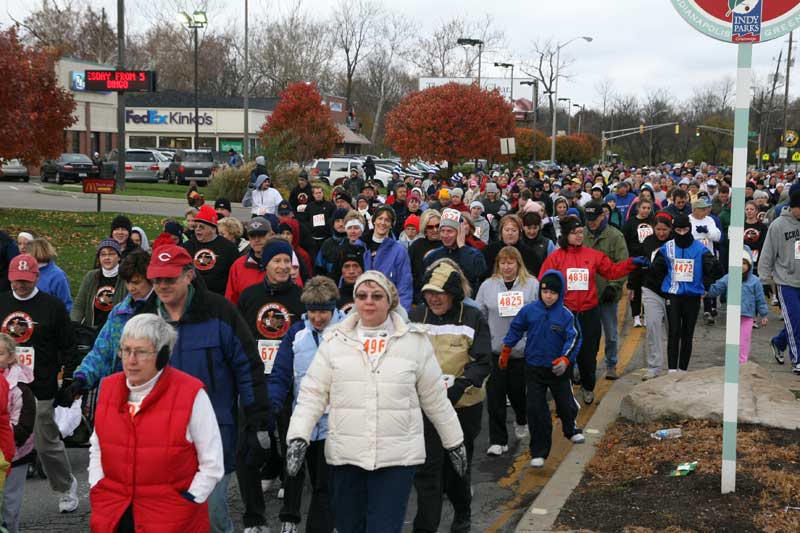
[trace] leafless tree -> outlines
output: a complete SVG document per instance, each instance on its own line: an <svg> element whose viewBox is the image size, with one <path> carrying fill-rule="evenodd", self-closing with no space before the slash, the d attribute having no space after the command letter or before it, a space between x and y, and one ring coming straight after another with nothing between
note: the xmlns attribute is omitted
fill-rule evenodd
<svg viewBox="0 0 800 533"><path fill-rule="evenodd" d="M601 110L602 121L601 126L602 130L606 130L606 119L612 99L614 98L614 92L613 83L610 78L606 77L601 81L596 83L594 87L598 97Z"/></svg>
<svg viewBox="0 0 800 533"><path fill-rule="evenodd" d="M541 93L547 96L549 105L550 116L552 117L555 103L553 98L556 78L556 70L562 79L569 78L569 67L574 60L565 54L561 54L559 68L556 67L557 51L558 44L553 39L534 41L531 55L533 59L529 61L523 61L521 70L526 75L539 80Z"/></svg>
<svg viewBox="0 0 800 533"><path fill-rule="evenodd" d="M333 37L336 48L341 51L344 57L345 69L345 95L347 109L351 109L351 99L353 80L360 62L368 57L376 42L380 37L376 31L376 24L382 11L382 7L373 0L340 0L333 12Z"/></svg>

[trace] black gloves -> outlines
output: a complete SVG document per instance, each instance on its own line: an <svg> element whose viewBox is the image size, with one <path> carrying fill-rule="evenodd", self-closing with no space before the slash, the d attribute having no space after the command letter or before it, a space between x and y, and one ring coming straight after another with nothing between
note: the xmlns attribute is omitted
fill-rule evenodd
<svg viewBox="0 0 800 533"><path fill-rule="evenodd" d="M266 431L255 431L249 430L244 433L243 451L245 464L252 467L259 467L266 461L266 451L270 446L269 433Z"/></svg>
<svg viewBox="0 0 800 533"><path fill-rule="evenodd" d="M600 298L600 303L610 303L615 301L617 297L617 291L615 287L610 285L607 285L604 290Z"/></svg>
<svg viewBox="0 0 800 533"><path fill-rule="evenodd" d="M60 388L56 394L53 403L53 407L70 407L74 400L73 387L78 383L82 383L82 380L73 381L71 378L64 378ZM85 383L83 383L83 387L85 388Z"/></svg>
<svg viewBox="0 0 800 533"><path fill-rule="evenodd" d="M462 378L458 378L454 380L454 383L447 390L447 394L448 398L453 405L457 404L463 395L467 387L469 387L471 383L466 379Z"/></svg>
<svg viewBox="0 0 800 533"><path fill-rule="evenodd" d="M296 438L289 441L286 457L286 469L289 476L293 477L297 475L303 464L308 444L301 439Z"/></svg>
<svg viewBox="0 0 800 533"><path fill-rule="evenodd" d="M695 228L698 234L699 233L708 233L708 229L707 226L703 225L699 225Z"/></svg>

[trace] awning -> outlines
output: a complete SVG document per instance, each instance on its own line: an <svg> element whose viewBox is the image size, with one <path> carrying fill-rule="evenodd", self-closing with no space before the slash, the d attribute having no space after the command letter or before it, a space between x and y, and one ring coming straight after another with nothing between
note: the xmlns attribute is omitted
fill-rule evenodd
<svg viewBox="0 0 800 533"><path fill-rule="evenodd" d="M336 124L338 130L342 138L341 144L349 144L368 145L372 142L364 136L351 130L351 129L344 124Z"/></svg>

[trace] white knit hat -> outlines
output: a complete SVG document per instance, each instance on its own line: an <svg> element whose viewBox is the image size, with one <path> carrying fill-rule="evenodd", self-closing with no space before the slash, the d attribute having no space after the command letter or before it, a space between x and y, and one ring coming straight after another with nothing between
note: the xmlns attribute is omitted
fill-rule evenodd
<svg viewBox="0 0 800 533"><path fill-rule="evenodd" d="M365 282L373 282L382 288L389 298L389 311L393 310L399 304L399 297L398 292L395 286L382 272L374 270L368 270L361 274L357 279L352 290L354 295L361 284Z"/></svg>

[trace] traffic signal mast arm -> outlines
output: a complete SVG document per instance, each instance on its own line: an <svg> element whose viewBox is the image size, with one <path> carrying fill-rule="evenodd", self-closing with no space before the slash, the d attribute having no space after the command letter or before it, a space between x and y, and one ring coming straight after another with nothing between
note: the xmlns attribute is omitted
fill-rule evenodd
<svg viewBox="0 0 800 533"><path fill-rule="evenodd" d="M602 132L602 141L606 142L620 138L636 134L641 134L645 132L654 130L665 127L677 125L677 122L666 123L646 126L647 125L642 125L634 127L615 130L605 131Z"/></svg>
<svg viewBox="0 0 800 533"><path fill-rule="evenodd" d="M734 129L721 128L712 126L702 125L698 125L697 128L699 130L707 130L713 132L722 134L733 137L734 133ZM755 144L759 144L759 141L755 139L748 139L748 142Z"/></svg>

